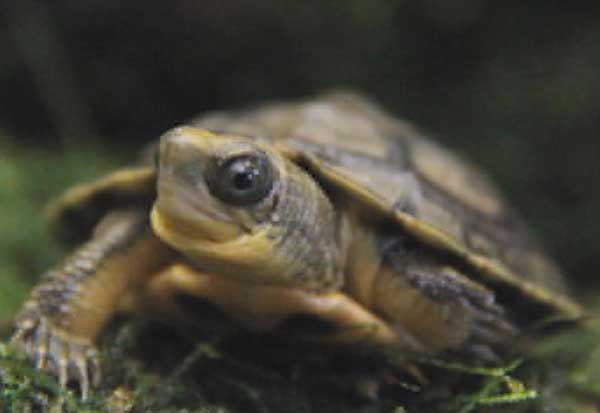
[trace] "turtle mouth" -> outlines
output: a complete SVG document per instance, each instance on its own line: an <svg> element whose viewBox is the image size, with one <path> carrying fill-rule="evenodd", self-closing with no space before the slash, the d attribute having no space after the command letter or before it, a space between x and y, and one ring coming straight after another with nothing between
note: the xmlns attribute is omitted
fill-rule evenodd
<svg viewBox="0 0 600 413"><path fill-rule="evenodd" d="M242 228L227 214L218 207L205 186L199 185L192 187L168 170L160 170L157 188L157 198L153 207L152 222L155 231L168 242L171 235L175 235L186 238L194 242L202 241L211 242L224 242L233 240L242 234ZM160 218L161 225L155 223Z"/></svg>

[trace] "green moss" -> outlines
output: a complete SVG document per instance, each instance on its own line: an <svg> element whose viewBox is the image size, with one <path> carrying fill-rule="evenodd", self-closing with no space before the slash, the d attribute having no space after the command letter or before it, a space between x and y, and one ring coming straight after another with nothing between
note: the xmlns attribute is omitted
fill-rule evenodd
<svg viewBox="0 0 600 413"><path fill-rule="evenodd" d="M91 403L84 405L72 392L61 390L53 377L35 370L28 361L24 359L23 355L12 350L6 344L0 343L0 412L25 412L35 408L43 408L50 411L57 411L62 405L64 413L75 412L100 412L99 402L94 410Z"/></svg>
<svg viewBox="0 0 600 413"><path fill-rule="evenodd" d="M105 406L121 406L123 412L418 412L428 411L459 413L486 412L579 412L599 402L598 373L600 366L600 330L581 331L551 339L527 358L492 368L484 368L436 359L421 359L413 362L429 380L428 384L418 383L391 359L386 360L369 352L351 352L319 346L287 337L258 336L230 329L232 325L223 319L209 318L200 325L150 318L138 318L113 324L104 340L104 380L91 402L81 403L72 391L61 392L52 378L37 372L18 354L0 345L0 391L4 406L22 406L26 403L45 403L62 398L68 412L86 412L107 411ZM375 378L382 379L383 386L377 399L370 400L361 395L361 386L372 385Z"/></svg>

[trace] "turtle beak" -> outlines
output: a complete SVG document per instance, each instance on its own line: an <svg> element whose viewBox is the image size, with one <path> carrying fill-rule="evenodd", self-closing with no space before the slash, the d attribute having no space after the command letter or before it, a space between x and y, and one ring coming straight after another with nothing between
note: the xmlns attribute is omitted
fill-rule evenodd
<svg viewBox="0 0 600 413"><path fill-rule="evenodd" d="M240 228L224 210L222 206L211 196L204 179L204 174L211 150L214 149L214 135L209 132L189 127L180 127L167 132L161 139L159 151L160 158L157 185L157 199L153 208L153 226L161 237L157 222L160 221L163 232L168 230L195 240L226 241L233 239L240 234Z"/></svg>

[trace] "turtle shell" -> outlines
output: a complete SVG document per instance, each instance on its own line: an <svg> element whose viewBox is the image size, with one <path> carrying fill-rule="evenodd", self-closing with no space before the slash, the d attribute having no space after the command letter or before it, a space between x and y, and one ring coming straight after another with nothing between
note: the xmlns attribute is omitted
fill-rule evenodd
<svg viewBox="0 0 600 413"><path fill-rule="evenodd" d="M318 182L345 202L355 203L381 231L391 232L399 237L408 237L466 273L476 281L492 288L501 302L563 316L578 317L581 313L580 307L568 298L560 270L547 256L486 176L469 163L430 140L414 127L387 114L366 98L350 93L334 93L304 102L271 104L248 110L208 113L190 121L191 126L217 132L241 135L273 144L313 175ZM62 233L74 233L69 228L78 227L78 238L86 234L100 215L110 207L131 203L151 205L154 194L155 169L146 162L146 166L117 172L98 182L74 188L50 207L58 228L67 229ZM152 158L151 147L145 151L146 160Z"/></svg>
<svg viewBox="0 0 600 413"><path fill-rule="evenodd" d="M390 231L390 224L397 226L398 236L411 236L425 248L433 249L442 260L459 267L477 281L493 288L499 301L516 308L521 304L533 319L549 313L574 319L582 315L581 307L567 297L564 278L556 264L549 258L521 220L486 176L475 166L431 140L412 125L391 116L365 97L348 92L323 95L319 99L298 103L277 103L247 111L210 113L193 120L191 126L219 132L242 135L273 142L305 168L331 192L344 193L347 202L354 202L362 206L375 225L380 224L381 231Z"/></svg>

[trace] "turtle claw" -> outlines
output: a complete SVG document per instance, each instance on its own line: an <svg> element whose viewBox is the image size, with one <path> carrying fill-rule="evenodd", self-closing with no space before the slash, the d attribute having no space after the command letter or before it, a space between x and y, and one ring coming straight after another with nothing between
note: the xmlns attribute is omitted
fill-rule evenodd
<svg viewBox="0 0 600 413"><path fill-rule="evenodd" d="M71 335L52 325L47 319L39 318L38 320L27 319L17 323L17 329L11 340L13 344L27 353L34 363L37 369L48 371L58 378L59 383L62 388L66 388L69 383L74 382L78 383L82 401L89 397L90 389L99 385L101 377L99 354L92 344L87 340Z"/></svg>

